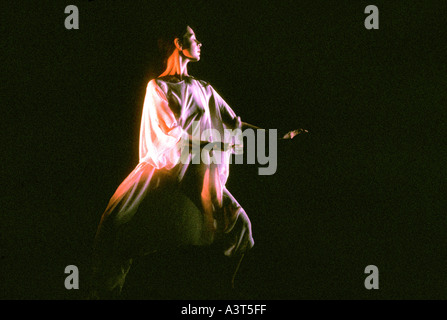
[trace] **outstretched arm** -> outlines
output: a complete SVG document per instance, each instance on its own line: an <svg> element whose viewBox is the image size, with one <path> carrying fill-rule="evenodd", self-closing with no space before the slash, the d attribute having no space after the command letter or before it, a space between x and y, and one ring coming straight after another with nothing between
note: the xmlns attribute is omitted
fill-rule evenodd
<svg viewBox="0 0 447 320"><path fill-rule="evenodd" d="M241 129L244 130L250 128L250 129L261 130L266 130L263 128L261 128L251 124L245 122L241 122Z"/></svg>
<svg viewBox="0 0 447 320"><path fill-rule="evenodd" d="M198 145L201 150L205 149L209 151L212 149L216 151L226 151L230 150L235 146L232 144L219 141L217 142L213 142L202 140L198 140L193 137L194 136L188 135L188 143L189 147L194 147Z"/></svg>
<svg viewBox="0 0 447 320"><path fill-rule="evenodd" d="M228 105L220 96L217 92L214 92L220 103L221 112L223 121L228 128L234 129L239 128L243 131L247 129L260 130L265 130L265 129L248 123L246 122L242 122L239 116L237 116L234 112ZM308 133L308 130L304 129L297 129L288 132L277 140L283 140L292 139L299 134Z"/></svg>
<svg viewBox="0 0 447 320"><path fill-rule="evenodd" d="M296 136L303 133L308 133L308 130L299 128L301 129L299 129L293 130L286 133L283 137L277 139L279 140L283 140L292 139ZM250 128L250 129L261 130L266 130L264 129L251 124L245 122L241 122L241 129L244 130Z"/></svg>

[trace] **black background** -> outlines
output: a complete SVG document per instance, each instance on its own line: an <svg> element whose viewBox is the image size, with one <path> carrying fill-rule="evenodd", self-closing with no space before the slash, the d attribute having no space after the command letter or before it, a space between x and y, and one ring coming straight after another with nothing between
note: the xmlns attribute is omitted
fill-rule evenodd
<svg viewBox="0 0 447 320"><path fill-rule="evenodd" d="M2 33L2 156L0 297L4 299L84 299L92 241L101 215L117 186L137 164L139 123L146 85L155 71L156 37L161 20L190 17L199 40L203 42L201 62L189 65L190 74L209 81L244 121L284 133L295 128L307 128L311 133L278 144L278 169L273 176L258 176L256 165L234 165L227 186L246 210L252 222L255 247L245 259L237 279L237 292L229 298L268 299L445 299L447 295L445 213L442 207L444 181L445 147L440 130L445 127L446 61L445 4L441 1L255 1L197 1L186 4L163 4L152 1L119 1L98 0L67 2L4 2L1 9ZM206 257L177 252L177 258L162 253L139 267L139 276L155 277L149 298L189 298L163 294L167 287L184 285L178 275L200 279ZM80 14L80 30L67 30L64 26L66 5L77 4ZM80 269L80 290L65 290L65 266L74 264ZM379 7L380 30L364 29L365 7L371 3ZM380 272L380 290L365 290L365 266L377 265ZM211 299L222 297L211 289L197 297Z"/></svg>

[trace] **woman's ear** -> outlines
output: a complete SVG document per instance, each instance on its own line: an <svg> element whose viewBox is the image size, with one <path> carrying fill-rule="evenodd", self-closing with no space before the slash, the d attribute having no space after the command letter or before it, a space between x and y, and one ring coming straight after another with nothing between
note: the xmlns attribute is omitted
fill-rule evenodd
<svg viewBox="0 0 447 320"><path fill-rule="evenodd" d="M182 46L181 42L179 38L176 38L174 41L174 43L177 49L181 51L182 50Z"/></svg>

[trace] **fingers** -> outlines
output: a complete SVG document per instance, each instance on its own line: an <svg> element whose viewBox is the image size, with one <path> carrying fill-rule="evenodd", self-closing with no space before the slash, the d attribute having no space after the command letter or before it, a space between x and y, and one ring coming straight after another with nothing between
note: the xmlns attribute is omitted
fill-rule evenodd
<svg viewBox="0 0 447 320"><path fill-rule="evenodd" d="M289 132L285 134L282 138L283 139L292 139L296 136L302 133L308 133L308 130L300 128Z"/></svg>

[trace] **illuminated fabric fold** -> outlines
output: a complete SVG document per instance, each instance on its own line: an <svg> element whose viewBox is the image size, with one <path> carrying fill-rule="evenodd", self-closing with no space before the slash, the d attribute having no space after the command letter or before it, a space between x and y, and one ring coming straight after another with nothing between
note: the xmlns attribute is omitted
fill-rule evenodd
<svg viewBox="0 0 447 320"><path fill-rule="evenodd" d="M107 290L120 290L122 286L132 258L165 248L181 245L208 245L217 242L226 256L240 255L253 246L253 241L250 222L245 212L225 186L229 173L230 151L212 151L212 156L219 158L219 163L209 163L211 153L201 152L195 153L184 143L186 137L196 137L200 140L230 142L224 130L237 128L238 121L235 113L209 83L188 76L180 82L171 77L152 79L148 84L143 108L140 132L139 163L118 188L112 197L102 217L95 241L95 261L94 268Z"/></svg>
<svg viewBox="0 0 447 320"><path fill-rule="evenodd" d="M154 81L149 82L147 88L147 92L144 103L140 132L140 138L139 153L140 163L144 162L148 163L157 169L165 168L170 169L176 165L180 156L179 151L176 147L182 136L183 130L178 124L176 119L170 108L164 94Z"/></svg>

